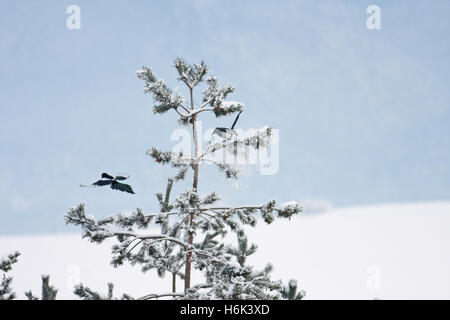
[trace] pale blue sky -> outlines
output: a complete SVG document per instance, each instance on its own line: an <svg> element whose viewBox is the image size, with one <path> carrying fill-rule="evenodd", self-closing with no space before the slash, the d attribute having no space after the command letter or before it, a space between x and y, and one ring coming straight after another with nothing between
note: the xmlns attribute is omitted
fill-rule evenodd
<svg viewBox="0 0 450 320"><path fill-rule="evenodd" d="M171 149L170 134L176 126L176 116L172 114L162 117L152 115L152 98L143 94L141 84L134 71L147 64L172 87L177 86L175 70L169 65L179 55L191 62L205 61L223 82L234 84L238 92L230 99L245 102L246 109L238 124L245 129L268 125L280 129L280 172L273 176L254 175L242 177L239 191L219 173L208 169L202 171L199 192L216 190L229 204L260 203L273 198L280 200L324 199L337 206L450 199L450 99L448 87L450 81L449 1L125 1L14 1L0 0L0 202L0 234L74 231L64 225L63 217L68 207L84 200L90 213L98 217L140 207L147 212L158 208L153 193L163 189L170 170L162 170L144 153L150 146ZM129 195L106 189L81 189L78 184L96 181L102 171L113 173L126 171L137 194ZM366 28L366 7L374 3L381 7L382 30L370 31ZM71 3L81 7L81 30L68 30L66 9ZM208 115L204 120L204 126L228 125L232 119L220 119L217 123Z"/></svg>

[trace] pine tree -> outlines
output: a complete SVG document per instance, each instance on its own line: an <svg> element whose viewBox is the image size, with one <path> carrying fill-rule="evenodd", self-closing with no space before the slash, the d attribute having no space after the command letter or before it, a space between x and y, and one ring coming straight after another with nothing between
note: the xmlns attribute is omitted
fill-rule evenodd
<svg viewBox="0 0 450 320"><path fill-rule="evenodd" d="M200 149L197 130L198 118L203 112L212 112L217 118L241 112L245 106L241 103L224 101L236 90L230 85L221 86L216 77L207 76L211 70L203 63L190 65L178 57L174 62L180 81L186 85L189 95L187 100L183 95L172 90L146 66L137 72L137 77L144 82L144 93L151 94L155 103L153 110L155 114L162 115L170 111L177 113L179 125L191 128L194 148L193 155L160 150L154 146L146 153L161 165L168 165L177 170L175 177L169 178L164 197L162 191L156 194L160 207L160 212L146 214L139 207L130 215L117 214L96 220L86 213L86 205L82 203L70 209L65 216L66 223L81 226L82 236L93 242L100 243L109 238L114 238L118 241L112 248L112 264L117 267L126 262L141 265L143 272L155 268L161 277L167 272L172 273L172 292L163 294L152 293L140 299L150 299L168 297L192 299L291 299L293 281L286 287L279 281L272 280L270 276L273 267L269 264L261 272L246 264L246 258L256 251L256 245L249 245L244 230L244 226L255 226L259 215L265 223L270 224L277 218L290 218L302 210L295 201L279 205L273 200L259 205L246 205L234 207L216 205L220 198L214 191L203 195L199 193L199 177L200 163L213 163L229 179L237 179L239 172L230 164L224 161L213 160L207 156L225 150L235 155L243 148L257 150L269 147L272 134L271 127L264 127L245 137L236 137L219 142L210 143L204 150ZM192 185L170 202L170 194L174 182L181 182L186 179L188 173L192 173ZM74 292L83 298L102 298L102 296L81 285ZM192 285L191 276L193 268L203 274L204 282ZM194 92L201 85L205 85L200 106L195 105ZM225 243L223 239L230 232L236 234L238 242L236 247ZM184 278L184 291L176 292L176 276ZM151 226L159 226L160 233L144 233ZM302 294L295 294L294 298L303 298ZM105 298L112 298L112 292Z"/></svg>
<svg viewBox="0 0 450 320"><path fill-rule="evenodd" d="M298 284L296 280L290 280L287 285L283 287L280 291L282 298L289 300L300 300L305 296L305 292L302 290L298 291Z"/></svg>
<svg viewBox="0 0 450 320"><path fill-rule="evenodd" d="M42 282L42 289L41 300L56 300L56 298L58 290L54 288L54 287L50 285L50 276L48 275L43 275L41 276ZM39 300L39 298L33 295L31 290L26 292L25 291L25 296L30 300Z"/></svg>
<svg viewBox="0 0 450 320"><path fill-rule="evenodd" d="M112 283L108 283L108 295L104 296L97 292L81 284L75 286L75 288L74 293L78 296L84 300L119 300L113 297L113 290L114 286ZM121 300L133 300L133 298L127 294L123 294Z"/></svg>
<svg viewBox="0 0 450 320"><path fill-rule="evenodd" d="M2 278L0 284L0 300L11 300L15 299L16 295L13 291L11 286L13 279L12 277L5 275L12 269L12 265L18 261L18 257L20 256L20 252L15 252L10 254L3 258L0 258L0 269L3 273Z"/></svg>
<svg viewBox="0 0 450 320"><path fill-rule="evenodd" d="M10 254L4 258L0 259L0 270L4 272L0 286L0 300L14 300L16 297L16 293L13 291L11 286L13 279L12 277L6 275L7 272L11 271L12 265L18 262L18 257L20 256L20 252L17 251L11 254ZM58 290L49 284L50 277L47 275L42 275L42 295L41 300L55 300ZM30 300L39 300L39 297L34 296L31 291L25 292L25 296Z"/></svg>

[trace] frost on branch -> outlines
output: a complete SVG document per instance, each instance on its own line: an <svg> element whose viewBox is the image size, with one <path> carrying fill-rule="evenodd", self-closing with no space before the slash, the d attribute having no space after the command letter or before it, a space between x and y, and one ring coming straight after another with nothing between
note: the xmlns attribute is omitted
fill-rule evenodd
<svg viewBox="0 0 450 320"><path fill-rule="evenodd" d="M280 291L282 298L288 300L300 300L304 298L305 294L306 293L302 290L298 291L298 284L296 280L290 280L287 285L283 286L281 290Z"/></svg>
<svg viewBox="0 0 450 320"><path fill-rule="evenodd" d="M234 140L212 143L207 146L203 154L198 157L198 161L206 161L215 164L220 171L224 173L226 178L231 179L237 179L239 174L239 170L234 168L229 164L225 162L219 162L208 156L218 151L224 149L231 154L237 156L247 156L250 147L254 150L266 148L270 145L272 130L270 127L264 127L256 131L246 137L238 138Z"/></svg>
<svg viewBox="0 0 450 320"><path fill-rule="evenodd" d="M217 255L212 255L201 262L194 260L204 272L206 281L201 288L195 288L187 292L185 299L219 299L223 300L236 299L254 300L255 299L280 299L280 293L278 292L282 287L281 281L275 281L270 278L270 274L273 268L269 263L262 271L257 271L252 267L245 264L246 258L256 251L256 245L248 246L248 241L243 232L238 232L238 247L218 245L224 251ZM219 259L216 257L222 257L225 259Z"/></svg>
<svg viewBox="0 0 450 320"><path fill-rule="evenodd" d="M42 281L42 289L41 300L56 300L56 297L58 290L54 288L54 287L50 285L50 276L46 275L41 275ZM39 298L33 295L31 290L27 292L25 292L25 296L30 300L39 300Z"/></svg>
<svg viewBox="0 0 450 320"><path fill-rule="evenodd" d="M244 107L244 104L239 102L229 101L222 101L220 104L215 107L214 108L214 112L216 117L226 116L234 113L242 111Z"/></svg>
<svg viewBox="0 0 450 320"><path fill-rule="evenodd" d="M290 218L292 215L297 213L301 211L301 207L300 206L297 202L293 201L292 201L281 204L278 208L275 209L278 211L278 215L282 217L285 217Z"/></svg>
<svg viewBox="0 0 450 320"><path fill-rule="evenodd" d="M174 157L175 159L176 155L172 152L163 152L154 147L153 147L147 151L146 154L150 156L157 162L162 164L166 164L171 162ZM179 156L182 156L182 154L179 154Z"/></svg>
<svg viewBox="0 0 450 320"><path fill-rule="evenodd" d="M18 262L18 258L20 255L20 253L19 252L15 252L10 254L5 257L0 258L0 270L6 273L7 272L11 270L13 264Z"/></svg>
<svg viewBox="0 0 450 320"><path fill-rule="evenodd" d="M13 279L12 277L6 275L7 272L11 271L12 265L18 261L18 257L20 256L20 252L15 252L10 254L5 257L0 258L0 270L4 272L0 284L0 300L11 300L15 299L16 295L13 291L11 286Z"/></svg>
<svg viewBox="0 0 450 320"><path fill-rule="evenodd" d="M177 109L180 105L184 103L185 99L181 94L174 94L166 85L163 80L158 80L149 67L144 67L136 72L138 78L144 81L144 93L151 93L156 103L153 110L155 114L163 114L172 109Z"/></svg>
<svg viewBox="0 0 450 320"><path fill-rule="evenodd" d="M84 238L88 238L90 241L100 243L104 241L107 238L111 237L112 235L104 226L113 222L116 219L113 217L108 217L97 221L91 216L86 216L85 211L85 203L80 203L78 206L70 208L68 212L65 216L65 220L66 224L80 225L83 231L82 236Z"/></svg>
<svg viewBox="0 0 450 320"><path fill-rule="evenodd" d="M229 179L236 179L238 178L239 170L238 170L234 168L230 165L226 163L216 162L214 162L214 163L220 171L224 173L226 178Z"/></svg>
<svg viewBox="0 0 450 320"><path fill-rule="evenodd" d="M103 295L93 290L88 287L86 287L82 284L79 284L75 286L74 294L80 297L81 299L86 300L135 300L130 296L124 293L121 298L122 299L114 298L113 295L113 290L114 286L112 283L108 283L108 291L107 295Z"/></svg>
<svg viewBox="0 0 450 320"><path fill-rule="evenodd" d="M188 158L183 156L183 153L179 152L180 153L170 152L164 152L160 150L155 147L150 148L152 149L147 150L146 154L153 158L156 162L162 164L162 165L169 164L174 168L178 168L178 173L173 177L174 181L178 182L179 181L184 180L189 167L193 167L192 166L194 159Z"/></svg>
<svg viewBox="0 0 450 320"><path fill-rule="evenodd" d="M277 207L274 200L263 205L242 207L213 207L221 199L214 192L201 197L194 190L189 189L180 194L171 204L172 211L145 215L140 209L128 216L107 217L97 221L85 213L84 203L70 209L66 216L66 222L82 226L83 236L95 242L101 242L107 238L114 237L117 241L112 248L112 264L119 267L126 261L133 265L140 264L144 272L155 268L162 277L167 271L184 278L183 269L184 261L188 252L192 253L192 263L195 268L202 271L209 287L202 286L198 291L187 293L186 298L198 298L221 299L225 297L239 299L271 299L280 298L276 291L281 288L281 283L269 279L270 268L258 272L245 265L246 257L256 251L256 245L248 245L242 225L256 226L256 213L260 212L265 222L270 223L277 217L286 218L301 211L299 207L291 203ZM223 244L217 237L224 237L229 230L237 233L239 242L236 248ZM160 227L160 234L143 234L136 232L134 228L148 227L152 224ZM196 235L197 241L191 245L187 242L192 235ZM190 224L190 217L193 212L194 218ZM171 217L179 217L171 221Z"/></svg>
<svg viewBox="0 0 450 320"><path fill-rule="evenodd" d="M180 58L175 58L174 65L178 72L180 77L177 79L183 81L189 88L193 88L198 84L203 81L204 76L209 72L209 69L202 60L199 64L188 65L184 59Z"/></svg>
<svg viewBox="0 0 450 320"><path fill-rule="evenodd" d="M6 274L4 274L0 283L0 300L12 300L14 299L16 295L12 290L11 286L13 278L5 275Z"/></svg>
<svg viewBox="0 0 450 320"><path fill-rule="evenodd" d="M224 148L232 154L238 154L244 152L250 148L257 150L261 149L266 148L270 145L272 134L272 128L266 126L259 129L245 137L239 137L234 140L230 140L223 142L218 142L209 144L201 157L202 158L209 154L213 153Z"/></svg>
<svg viewBox="0 0 450 320"><path fill-rule="evenodd" d="M203 91L203 101L204 105L209 105L214 113L216 117L226 116L243 110L244 104L239 102L227 101L229 102L224 101L230 94L234 93L235 89L232 85L223 86L219 85L217 77L208 77L206 81L207 85L207 89Z"/></svg>

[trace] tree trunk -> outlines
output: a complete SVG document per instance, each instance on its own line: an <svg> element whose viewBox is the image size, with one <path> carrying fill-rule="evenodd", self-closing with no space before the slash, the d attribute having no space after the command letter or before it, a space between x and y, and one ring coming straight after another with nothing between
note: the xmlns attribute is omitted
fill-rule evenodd
<svg viewBox="0 0 450 320"><path fill-rule="evenodd" d="M175 293L176 293L176 273L172 273L172 292Z"/></svg>
<svg viewBox="0 0 450 320"><path fill-rule="evenodd" d="M191 257L193 253L189 252L186 257L185 272L185 291L190 288L191 268ZM194 158L198 158L198 140L196 126L196 116L193 116L192 119L193 136L194 144ZM198 184L198 180L199 166L197 160L194 163L194 169L193 188L195 192L197 192ZM193 94L193 90L194 89L190 88L190 95L191 109L194 110ZM192 227L194 217L194 213L191 213L189 222ZM188 240L188 244L192 245L194 240L192 234Z"/></svg>

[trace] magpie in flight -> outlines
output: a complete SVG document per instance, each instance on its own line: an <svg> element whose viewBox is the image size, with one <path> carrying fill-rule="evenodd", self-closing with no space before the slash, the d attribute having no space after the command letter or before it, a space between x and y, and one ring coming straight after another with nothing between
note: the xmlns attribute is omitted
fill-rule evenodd
<svg viewBox="0 0 450 320"><path fill-rule="evenodd" d="M135 193L130 185L119 182L117 181L122 181L127 179L130 176L126 175L119 175L115 177L112 176L106 173L102 173L102 176L101 174L102 179L97 181L90 185L79 185L82 187L96 187L110 185L111 189L129 193L134 194L136 194Z"/></svg>
<svg viewBox="0 0 450 320"><path fill-rule="evenodd" d="M213 135L215 134L223 138L224 139L229 139L233 137L233 136L237 134L234 128L237 122L242 111L240 111L234 121L231 128L225 128L221 127L215 128L214 132L213 130Z"/></svg>

